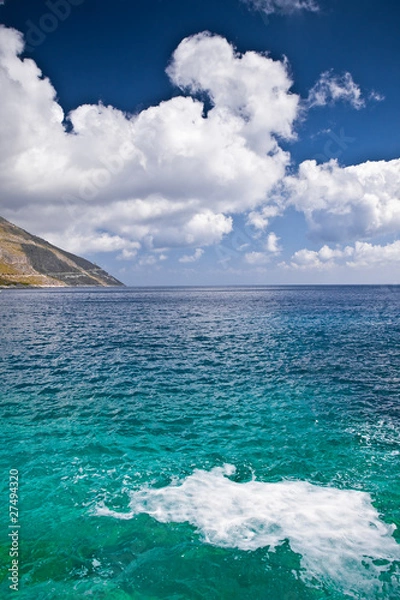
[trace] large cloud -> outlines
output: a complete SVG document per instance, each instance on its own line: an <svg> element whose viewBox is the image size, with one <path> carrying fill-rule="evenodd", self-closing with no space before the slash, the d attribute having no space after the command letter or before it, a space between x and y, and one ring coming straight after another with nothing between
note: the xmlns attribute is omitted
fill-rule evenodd
<svg viewBox="0 0 400 600"><path fill-rule="evenodd" d="M276 137L293 138L293 122L297 115L298 97L288 92L292 84L288 76L285 64L254 52L247 52L242 56L233 52L232 48L225 39L204 33L183 40L173 55L173 61L167 71L174 84L194 94L207 91L216 109L225 116L226 112L239 120L241 132L249 145L257 152L281 153Z"/></svg>
<svg viewBox="0 0 400 600"><path fill-rule="evenodd" d="M3 215L76 252L116 249L125 250L129 256L141 245L149 248L187 245L198 247L219 241L232 227L231 214L255 209L265 202L271 190L284 176L290 156L279 147L279 138L291 138L300 98L290 92L291 83L286 64L253 52L239 55L225 39L205 33L183 40L174 54L168 72L173 83L192 95L180 95L131 117L108 105L82 105L68 115L72 131L65 129L65 116L50 81L44 77L33 60L19 58L24 46L20 32L0 26L0 184ZM212 107L205 116L201 94L209 95Z"/></svg>
<svg viewBox="0 0 400 600"><path fill-rule="evenodd" d="M335 159L318 165L315 160L306 161L301 164L297 175L286 178L286 186L289 196L289 202L305 214L312 236L323 241L346 241L372 238L379 235L396 233L400 227L400 158L389 161L369 161L355 166L341 167Z"/></svg>

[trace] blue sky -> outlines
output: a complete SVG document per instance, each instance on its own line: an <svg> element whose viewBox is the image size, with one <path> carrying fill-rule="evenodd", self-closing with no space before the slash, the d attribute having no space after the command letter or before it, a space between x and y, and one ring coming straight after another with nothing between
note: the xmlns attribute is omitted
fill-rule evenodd
<svg viewBox="0 0 400 600"><path fill-rule="evenodd" d="M393 1L296 0L142 1L63 0L7 1L0 3L0 193L2 216L64 248L93 260L130 285L188 285L314 283L399 283L400 251L400 144L398 132L400 121L400 4Z"/></svg>

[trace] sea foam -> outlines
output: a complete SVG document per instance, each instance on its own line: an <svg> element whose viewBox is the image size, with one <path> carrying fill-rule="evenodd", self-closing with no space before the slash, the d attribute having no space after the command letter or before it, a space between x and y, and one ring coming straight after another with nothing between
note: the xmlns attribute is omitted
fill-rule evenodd
<svg viewBox="0 0 400 600"><path fill-rule="evenodd" d="M254 480L241 484L228 479L236 470L231 464L208 471L196 470L184 480L160 489L146 488L131 492L130 512L122 513L111 510L104 505L96 506L96 515L128 520L143 512L161 522L190 522L201 534L205 542L213 545L250 551L266 547L272 552L287 539L292 551L301 555L302 577L305 581L332 583L348 593L355 595L362 590L371 591L380 587L379 576L391 566L392 561L400 560L400 547L392 536L395 527L381 521L368 493L317 486L303 481L261 482Z"/></svg>

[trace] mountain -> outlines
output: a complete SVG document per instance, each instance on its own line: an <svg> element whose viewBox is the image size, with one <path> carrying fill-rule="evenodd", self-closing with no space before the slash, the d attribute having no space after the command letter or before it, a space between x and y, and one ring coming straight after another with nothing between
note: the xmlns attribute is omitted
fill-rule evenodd
<svg viewBox="0 0 400 600"><path fill-rule="evenodd" d="M14 286L19 287L56 287L99 286L103 287L116 286L123 286L123 284L96 265L87 260L62 250L40 238L30 234L1 217L0 218L0 287Z"/></svg>

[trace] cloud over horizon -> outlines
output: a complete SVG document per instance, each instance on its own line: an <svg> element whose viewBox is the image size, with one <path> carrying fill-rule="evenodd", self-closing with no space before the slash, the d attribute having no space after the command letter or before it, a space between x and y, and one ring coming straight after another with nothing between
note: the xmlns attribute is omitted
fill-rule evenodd
<svg viewBox="0 0 400 600"><path fill-rule="evenodd" d="M25 46L21 32L0 25L0 86L3 94L0 109L0 186L2 191L3 215L54 243L76 253L118 252L121 258L134 259L142 252L160 251L151 264L165 259L165 252L175 247L190 249L181 257L180 263L195 263L204 255L203 247L215 245L234 230L234 215L242 215L258 237L269 227L271 221L292 208L304 215L311 239L322 245L320 250L296 250L291 261L293 268L325 266L338 259L359 265L364 256L392 259L394 248L365 241L398 232L400 225L400 160L367 162L343 168L335 159L319 165L315 160L304 160L297 169L292 163L288 144L296 141L296 123L307 102L309 108L345 99L355 110L364 104L361 91L349 72L340 77L325 71L305 101L291 91L293 84L286 59L274 60L267 55L250 51L241 54L224 38L205 31L182 40L173 54L166 73L180 94L132 115L103 104L83 104L65 115L53 86L32 59L20 57ZM261 265L279 260L286 240L270 231L263 247L247 249L242 258L247 265ZM352 244L352 254L342 246L328 251L329 243ZM304 3L279 3L288 7Z"/></svg>
<svg viewBox="0 0 400 600"><path fill-rule="evenodd" d="M297 270L308 270L310 269L324 271L332 269L339 266L344 266L356 269L371 269L375 267L396 266L400 266L400 239L394 242L384 245L379 244L375 245L365 242L357 242L352 246L332 248L325 245L318 251L314 251L306 249L299 250L294 253L289 264L281 265Z"/></svg>

